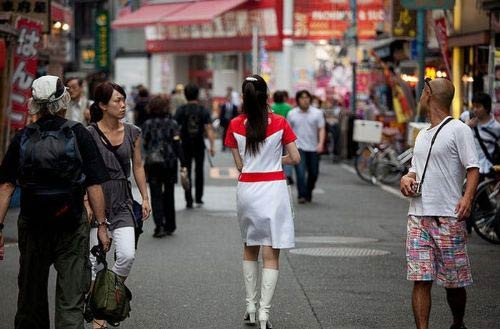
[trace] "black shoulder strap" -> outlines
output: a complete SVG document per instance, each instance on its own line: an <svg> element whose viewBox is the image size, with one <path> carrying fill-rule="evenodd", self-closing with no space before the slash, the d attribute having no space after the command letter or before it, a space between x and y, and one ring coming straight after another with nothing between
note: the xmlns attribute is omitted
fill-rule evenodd
<svg viewBox="0 0 500 329"><path fill-rule="evenodd" d="M491 155L489 153L485 144L484 143L483 139L481 137L478 129L477 126L473 128L475 136L477 139L481 148L481 149L488 160L489 162L493 163L493 159Z"/></svg>
<svg viewBox="0 0 500 329"><path fill-rule="evenodd" d="M126 179L127 177L126 171L124 167L124 166L117 153L116 150L111 143L104 133L101 131L97 124L91 124L99 135L103 143L110 152L114 155L116 160L121 168Z"/></svg>
<svg viewBox="0 0 500 329"><path fill-rule="evenodd" d="M64 126L65 129L65 127L72 128L79 124L79 122L70 120L66 120L66 122L61 126L61 130Z"/></svg>
<svg viewBox="0 0 500 329"><path fill-rule="evenodd" d="M485 132L491 136L495 139L495 142L497 142L499 138L496 134L487 128L486 127L482 127L481 130Z"/></svg>
<svg viewBox="0 0 500 329"><path fill-rule="evenodd" d="M437 136L443 127L453 119L452 117L448 117L439 127L435 134L434 135L431 141L431 144L428 153L421 180L420 181L420 185L422 185L425 177L426 172L432 149L432 148L437 137Z"/></svg>
<svg viewBox="0 0 500 329"><path fill-rule="evenodd" d="M127 184L129 197L133 200L133 196L131 183L129 179L128 178L124 165L120 159L115 149L109 140L102 131L101 131L96 123L92 124L92 125L99 135L100 136L103 143L110 152L114 155L116 160L121 168L125 178L127 180Z"/></svg>

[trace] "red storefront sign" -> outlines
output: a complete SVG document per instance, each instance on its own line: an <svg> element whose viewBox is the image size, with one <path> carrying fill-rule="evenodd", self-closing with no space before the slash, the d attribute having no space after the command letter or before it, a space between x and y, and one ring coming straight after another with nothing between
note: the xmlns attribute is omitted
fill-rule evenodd
<svg viewBox="0 0 500 329"><path fill-rule="evenodd" d="M352 14L350 4L350 0L294 0L294 38L301 40L336 39L342 39L347 29L351 24ZM384 2L383 0L357 0L357 18L358 38L361 40L375 39L378 25L382 25L386 17Z"/></svg>
<svg viewBox="0 0 500 329"><path fill-rule="evenodd" d="M451 78L450 61L448 50L448 46L446 22L445 17L438 18L434 22L434 26L436 37L438 41L443 58L446 68L448 76Z"/></svg>
<svg viewBox="0 0 500 329"><path fill-rule="evenodd" d="M27 118L28 108L27 106L28 100L31 96L31 86L33 81L36 76L38 61L38 48L40 44L43 26L41 23L25 18L19 18L16 23L16 29L19 33L18 43L14 56L14 71L12 81L11 98L12 102L11 117L11 127L15 129L24 127Z"/></svg>

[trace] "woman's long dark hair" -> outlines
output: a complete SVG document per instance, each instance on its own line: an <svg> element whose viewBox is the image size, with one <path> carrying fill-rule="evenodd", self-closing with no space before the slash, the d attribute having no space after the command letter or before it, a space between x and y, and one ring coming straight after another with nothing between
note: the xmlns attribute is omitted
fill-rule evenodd
<svg viewBox="0 0 500 329"><path fill-rule="evenodd" d="M251 155L256 155L259 151L261 145L264 141L266 137L266 132L268 124L268 110L269 110L267 102L268 95L267 90L267 85L264 79L258 75L252 75L244 80L242 87L243 93L243 112L247 115L246 132L246 145L245 152L247 152Z"/></svg>
<svg viewBox="0 0 500 329"><path fill-rule="evenodd" d="M96 86L94 93L94 102L90 108L90 113L91 117L90 122L95 123L103 119L103 112L98 103L108 104L115 89L117 91L126 99L126 94L123 88L117 84L112 82L103 82Z"/></svg>

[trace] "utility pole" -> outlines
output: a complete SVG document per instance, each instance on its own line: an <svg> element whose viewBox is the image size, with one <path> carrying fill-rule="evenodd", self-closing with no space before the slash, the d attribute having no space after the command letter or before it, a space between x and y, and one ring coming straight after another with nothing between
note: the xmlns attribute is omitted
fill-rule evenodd
<svg viewBox="0 0 500 329"><path fill-rule="evenodd" d="M258 59L259 52L258 31L258 27L253 25L252 30L252 74L259 74Z"/></svg>
<svg viewBox="0 0 500 329"><path fill-rule="evenodd" d="M352 43L353 50L352 59L351 57L352 65L352 90L350 104L351 102L351 113L355 114L356 110L356 101L357 97L356 92L356 82L357 60L357 49L358 45L357 28L357 0L351 0L351 5L352 23L350 31Z"/></svg>
<svg viewBox="0 0 500 329"><path fill-rule="evenodd" d="M293 30L293 20L294 0L283 0L283 37L284 35L283 44L283 58L282 65L283 77L283 81L281 84L284 89L291 93L293 89L292 78L293 80L293 45L294 43L292 38Z"/></svg>
<svg viewBox="0 0 500 329"><path fill-rule="evenodd" d="M426 9L417 9L417 47L418 69L418 83L416 91L416 97L417 103L420 98L420 96L424 87L425 71L425 31L426 31L425 27L425 23Z"/></svg>

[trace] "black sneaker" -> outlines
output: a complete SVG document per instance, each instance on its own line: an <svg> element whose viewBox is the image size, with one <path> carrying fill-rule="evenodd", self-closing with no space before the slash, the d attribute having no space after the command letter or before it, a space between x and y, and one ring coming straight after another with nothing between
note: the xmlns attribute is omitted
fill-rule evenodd
<svg viewBox="0 0 500 329"><path fill-rule="evenodd" d="M158 229L155 229L153 236L155 238L161 238L165 236L166 234L165 230L162 228Z"/></svg>
<svg viewBox="0 0 500 329"><path fill-rule="evenodd" d="M449 328L452 329L467 329L467 328L463 322L462 324L458 325L453 325Z"/></svg>
<svg viewBox="0 0 500 329"><path fill-rule="evenodd" d="M193 204L191 203L187 203L186 206L187 209L193 209Z"/></svg>

